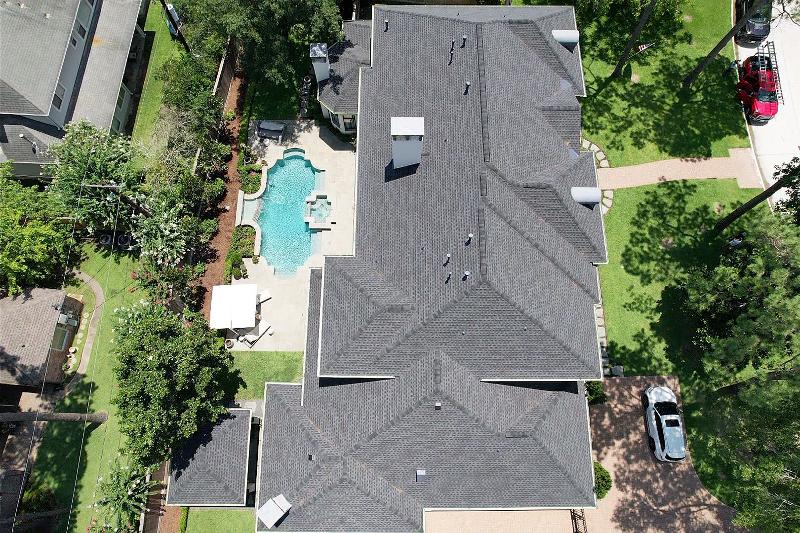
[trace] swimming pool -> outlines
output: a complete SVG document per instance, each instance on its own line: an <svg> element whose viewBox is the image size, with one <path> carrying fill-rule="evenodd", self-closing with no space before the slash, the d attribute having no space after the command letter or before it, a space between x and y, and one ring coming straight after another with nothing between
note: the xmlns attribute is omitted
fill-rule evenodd
<svg viewBox="0 0 800 533"><path fill-rule="evenodd" d="M258 220L261 231L261 244L260 255L274 268L276 273L294 273L308 258L312 253L312 232L304 219L305 199L315 188L317 171L306 158L302 149L286 149L284 157L268 170L267 188L261 198Z"/></svg>

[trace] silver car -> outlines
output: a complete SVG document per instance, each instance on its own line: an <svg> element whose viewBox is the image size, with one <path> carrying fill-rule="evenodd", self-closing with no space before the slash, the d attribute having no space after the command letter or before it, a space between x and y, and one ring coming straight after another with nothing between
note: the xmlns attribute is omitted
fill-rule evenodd
<svg viewBox="0 0 800 533"><path fill-rule="evenodd" d="M686 456L686 450L684 432L676 395L667 386L651 386L645 392L644 398L645 408L645 415L650 446L658 460L668 462L675 462L683 460Z"/></svg>

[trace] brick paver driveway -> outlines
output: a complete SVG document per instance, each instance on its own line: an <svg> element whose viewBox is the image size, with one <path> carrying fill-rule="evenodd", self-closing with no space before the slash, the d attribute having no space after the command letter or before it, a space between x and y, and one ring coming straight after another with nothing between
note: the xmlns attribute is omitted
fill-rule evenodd
<svg viewBox="0 0 800 533"><path fill-rule="evenodd" d="M733 509L721 503L704 488L696 474L689 459L677 464L667 464L656 461L649 449L645 430L641 394L651 384L666 384L679 395L677 378L672 377L628 377L606 379L605 384L608 400L604 405L592 406L590 417L594 452L596 457L613 475L614 487L606 497L598 502L598 509L585 511L589 532L625 531L630 532L660 531L683 532L738 531L731 523L734 513Z"/></svg>

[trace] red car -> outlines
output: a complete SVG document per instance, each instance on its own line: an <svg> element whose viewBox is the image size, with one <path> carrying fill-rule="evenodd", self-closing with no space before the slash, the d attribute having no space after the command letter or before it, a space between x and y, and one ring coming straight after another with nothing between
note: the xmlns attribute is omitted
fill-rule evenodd
<svg viewBox="0 0 800 533"><path fill-rule="evenodd" d="M778 113L778 78L769 56L765 54L759 54L747 58L743 63L740 70L740 80L737 86L737 96L743 105L745 114L750 122L760 124L766 123Z"/></svg>

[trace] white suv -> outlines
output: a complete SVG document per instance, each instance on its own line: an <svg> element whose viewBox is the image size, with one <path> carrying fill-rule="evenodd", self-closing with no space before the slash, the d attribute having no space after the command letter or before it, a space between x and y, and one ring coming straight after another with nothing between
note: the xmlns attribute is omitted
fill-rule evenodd
<svg viewBox="0 0 800 533"><path fill-rule="evenodd" d="M668 462L675 462L685 459L686 451L683 425L678 407L676 395L667 386L651 386L644 392L645 414L648 433L648 438L650 446L658 460Z"/></svg>

